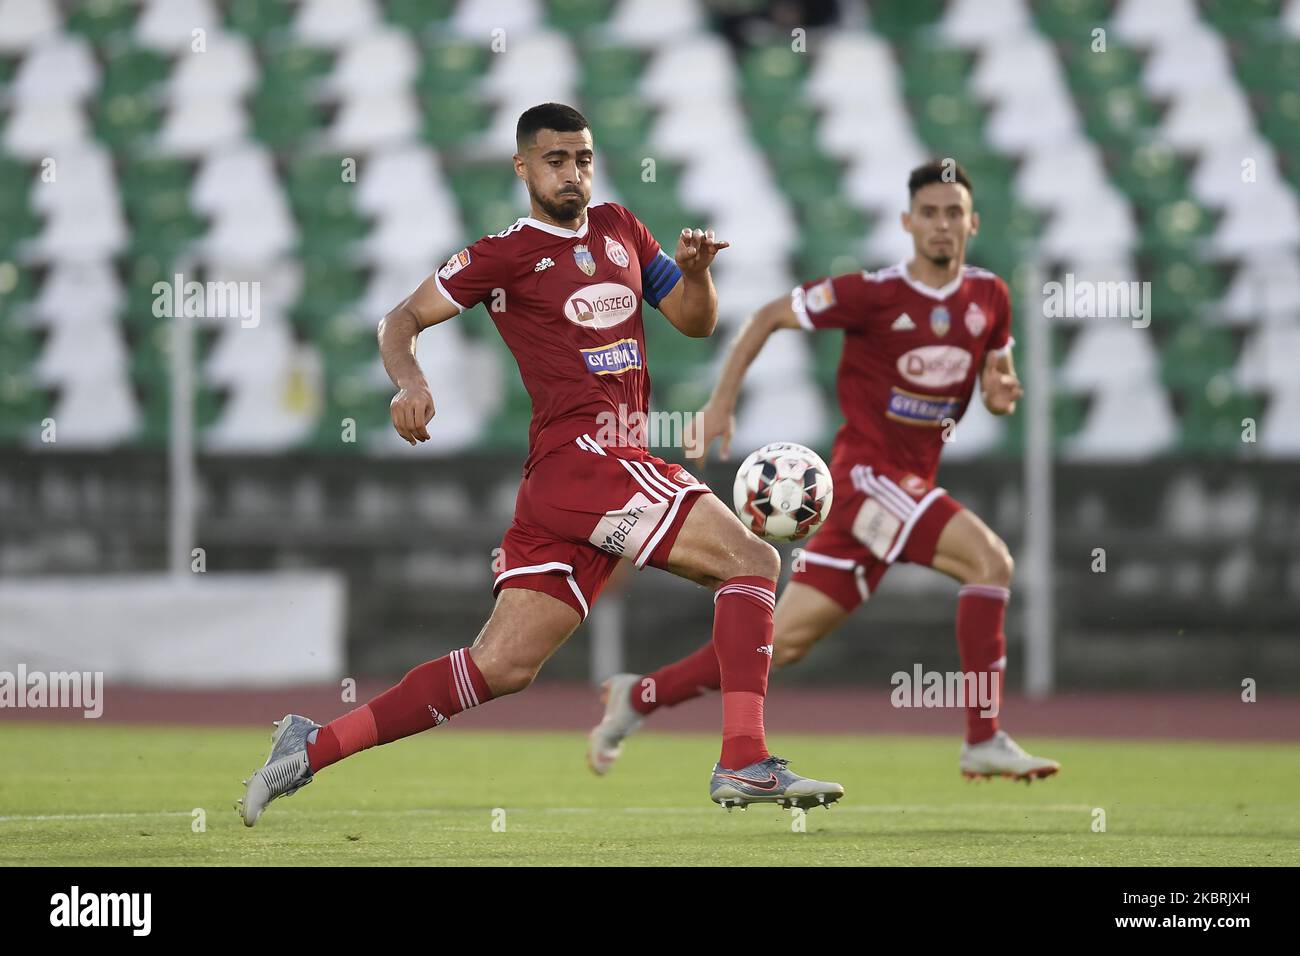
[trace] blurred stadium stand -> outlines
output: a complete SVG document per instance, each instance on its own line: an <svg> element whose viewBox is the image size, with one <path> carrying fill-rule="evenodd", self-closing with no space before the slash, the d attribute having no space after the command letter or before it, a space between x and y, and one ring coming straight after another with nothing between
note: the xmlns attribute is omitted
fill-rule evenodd
<svg viewBox="0 0 1300 956"><path fill-rule="evenodd" d="M1258 662L1294 630L1300 594L1294 467L1300 436L1300 0L922 0L767 4L694 0L0 0L0 574L156 569L164 563L162 450L168 431L168 320L154 317L154 282L187 279L259 282L262 315L255 329L228 318L200 319L201 537L223 568L337 566L349 572L353 659L368 672L395 670L475 631L487 608L488 552L506 525L530 410L513 363L481 307L420 337L440 413L420 466L388 425L389 385L375 350L375 322L453 251L525 213L528 197L507 166L518 112L548 98L577 104L592 121L599 167L595 197L627 203L665 244L685 224L707 224L734 242L715 267L724 330L710 341L686 340L648 310L646 331L658 406L690 411L706 396L730 328L803 277L891 264L911 251L897 223L908 169L931 156L955 156L972 174L982 225L971 259L1012 282L1021 328L1029 315L1020 267L1032 258L1052 277L1151 281L1152 323L1062 318L1053 325L1063 680L1144 680L1135 636L1165 663L1175 630L1242 637L1237 651ZM738 449L781 437L825 447L839 420L832 389L839 342L791 335L759 357L742 401ZM944 482L1015 542L1023 416L997 421L976 403L945 458ZM867 632L907 626L952 653L948 605L918 607L901 581L877 599ZM1103 587L1072 607L1071 581L1106 539L1126 542ZM633 648L664 650L646 631L664 623L629 615ZM650 601L669 582L639 587L630 599ZM791 51L793 28L806 29L806 53ZM1258 422L1258 441L1242 442L1244 418ZM343 419L356 421L357 442L340 440ZM57 422L57 443L41 442L45 419ZM836 672L830 652L808 669ZM1187 667L1209 666L1203 642Z"/></svg>

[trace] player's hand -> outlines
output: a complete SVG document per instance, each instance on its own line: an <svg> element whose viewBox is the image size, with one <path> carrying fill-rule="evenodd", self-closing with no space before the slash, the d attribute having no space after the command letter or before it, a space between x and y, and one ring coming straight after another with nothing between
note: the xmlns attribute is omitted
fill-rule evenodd
<svg viewBox="0 0 1300 956"><path fill-rule="evenodd" d="M692 417L684 431L684 439L686 458L695 465L702 465L706 462L709 449L715 439L721 439L719 450L719 459L725 461L729 459L731 444L735 429L735 419L731 409L722 408L710 402L705 405L696 416Z"/></svg>
<svg viewBox="0 0 1300 956"><path fill-rule="evenodd" d="M413 446L430 438L426 425L435 415L435 406L430 392L426 386L413 386L399 390L390 402L390 412L394 427L400 436Z"/></svg>
<svg viewBox="0 0 1300 956"><path fill-rule="evenodd" d="M682 230L675 255L675 261L683 273L692 276L698 276L707 271L718 251L729 246L729 242L715 239L713 231L687 228Z"/></svg>
<svg viewBox="0 0 1300 956"><path fill-rule="evenodd" d="M1019 378L1013 373L1003 371L997 367L997 357L990 352L986 357L981 376L981 386L985 404L989 411L997 415L1011 414L1015 411L1017 400L1024 395Z"/></svg>

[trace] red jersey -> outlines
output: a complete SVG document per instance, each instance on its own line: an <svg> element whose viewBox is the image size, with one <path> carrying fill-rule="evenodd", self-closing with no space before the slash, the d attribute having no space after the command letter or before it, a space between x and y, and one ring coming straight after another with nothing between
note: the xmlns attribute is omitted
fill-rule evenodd
<svg viewBox="0 0 1300 956"><path fill-rule="evenodd" d="M949 285L937 290L918 283L902 264L878 271L847 274L806 283L792 290L792 308L801 323L808 329L843 328L845 337L837 378L837 391L845 422L835 437L834 460L888 464L933 481L943 444L944 421L960 421L970 400L988 352L1004 352L1012 346L1009 290L1005 282L992 272L966 265Z"/></svg>
<svg viewBox="0 0 1300 956"><path fill-rule="evenodd" d="M450 258L434 279L441 294L463 311L483 301L503 339L514 356L533 407L525 474L550 451L584 434L596 434L612 423L623 423L631 413L647 414L651 392L641 311L642 299L656 307L680 277L680 270L637 218L619 204L605 203L588 206L586 222L576 231L524 217L497 235L484 237ZM622 428L622 437L632 445L644 440L646 428Z"/></svg>

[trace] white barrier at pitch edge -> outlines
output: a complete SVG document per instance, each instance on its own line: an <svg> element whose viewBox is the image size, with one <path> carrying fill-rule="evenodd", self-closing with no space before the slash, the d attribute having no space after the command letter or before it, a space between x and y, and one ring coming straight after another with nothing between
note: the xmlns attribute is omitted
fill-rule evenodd
<svg viewBox="0 0 1300 956"><path fill-rule="evenodd" d="M180 580L168 575L18 578L0 582L0 671L14 672L20 662L30 671L99 671L107 682L172 687L276 685L339 680L344 667L345 580L334 572L315 571L260 574L204 574Z"/></svg>

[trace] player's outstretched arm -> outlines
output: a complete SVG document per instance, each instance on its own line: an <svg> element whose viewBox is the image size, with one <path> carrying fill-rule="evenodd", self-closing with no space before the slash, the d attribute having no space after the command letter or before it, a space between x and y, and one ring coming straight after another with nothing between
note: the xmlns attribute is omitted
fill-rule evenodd
<svg viewBox="0 0 1300 956"><path fill-rule="evenodd" d="M706 337L711 335L716 325L717 309L717 296L708 270L717 253L729 246L729 242L715 239L713 230L682 229L674 259L682 274L681 279L660 302L658 308L679 331L690 337Z"/></svg>
<svg viewBox="0 0 1300 956"><path fill-rule="evenodd" d="M729 458L731 440L735 428L734 413L744 376L772 333L781 328L797 329L801 326L791 306L790 297L786 295L769 302L747 319L730 347L718 382L696 421L698 427L690 435L687 444L687 457L702 463L707 457L708 449L715 438L721 438L720 456L723 461Z"/></svg>
<svg viewBox="0 0 1300 956"><path fill-rule="evenodd" d="M430 276L408 297L381 320L378 329L379 346L385 368L398 391L390 403L392 422L399 435L412 445L430 439L426 426L436 412L428 384L415 356L416 340L422 329L446 320L459 313L459 308L448 300L438 291L434 276Z"/></svg>
<svg viewBox="0 0 1300 956"><path fill-rule="evenodd" d="M987 352L981 375L981 387L985 406L992 414L999 415L1011 414L1015 411L1017 401L1024 393L1015 371L1010 349L1002 353Z"/></svg>

